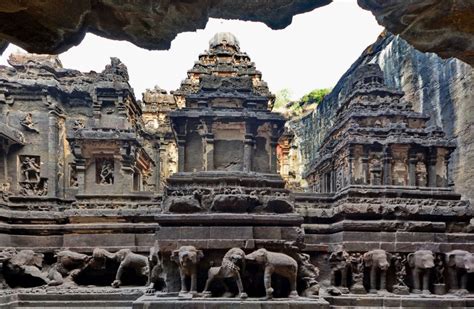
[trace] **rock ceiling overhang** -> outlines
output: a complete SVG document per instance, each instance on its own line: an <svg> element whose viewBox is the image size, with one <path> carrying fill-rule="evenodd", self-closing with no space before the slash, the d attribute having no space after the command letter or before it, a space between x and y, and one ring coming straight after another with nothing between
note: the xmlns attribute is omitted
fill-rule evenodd
<svg viewBox="0 0 474 309"><path fill-rule="evenodd" d="M40 53L60 53L81 42L87 32L93 33L111 39L129 41L138 46L149 49L167 49L178 33L204 28L209 18L237 19L262 22L274 29L282 29L290 24L294 15L307 12L319 7L330 4L332 0L256 0L252 1L240 0L159 0L120 1L104 0L88 0L70 1L58 0L46 1L24 0L8 0L0 2L0 39L16 44L29 52ZM442 57L456 57L472 65L474 61L474 1L468 0L358 0L359 6L372 12L379 23L393 33L398 34L418 49L425 52L435 52ZM5 42L0 42L0 52L6 47Z"/></svg>

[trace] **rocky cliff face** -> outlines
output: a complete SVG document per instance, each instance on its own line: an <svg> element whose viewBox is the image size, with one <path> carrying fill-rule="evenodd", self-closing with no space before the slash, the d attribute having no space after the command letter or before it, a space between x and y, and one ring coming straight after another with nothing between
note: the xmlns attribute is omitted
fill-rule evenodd
<svg viewBox="0 0 474 309"><path fill-rule="evenodd" d="M345 83L356 68L367 63L378 63L381 67L388 85L403 91L408 99L412 102L416 111L423 112L431 117L429 124L442 127L449 137L456 140L458 147L451 159L451 168L456 191L462 193L464 197L474 201L474 112L473 83L473 72L472 67L456 59L442 59L435 54L419 52L400 37L384 32L373 45L369 46L342 77L333 90L309 117L311 121L307 118L300 125L304 128L300 146L304 165L308 168L310 164L318 154L318 147L328 128L332 127L334 114L345 91Z"/></svg>

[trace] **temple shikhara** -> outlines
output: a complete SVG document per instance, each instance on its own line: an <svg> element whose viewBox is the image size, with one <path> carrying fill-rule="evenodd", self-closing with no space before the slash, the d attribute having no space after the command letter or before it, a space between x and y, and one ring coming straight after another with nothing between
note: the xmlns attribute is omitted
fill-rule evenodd
<svg viewBox="0 0 474 309"><path fill-rule="evenodd" d="M394 307L473 306L474 278L473 207L454 190L450 158L457 145L439 128L428 124L429 117L415 111L403 92L388 87L378 64L367 64L360 67L346 80L332 124L321 137L314 159L301 169L295 167L300 157L295 141L300 133L285 125L287 118L272 110L275 99L250 57L240 47L238 39L230 33L218 33L210 40L208 50L200 54L178 89L169 93L155 85L138 100L129 82L127 67L116 57L100 72L84 73L63 67L57 56L12 53L8 66L0 66L0 306L18 306L172 308L177 304L191 308L261 308L272 305L284 308L326 308L350 306Z"/></svg>

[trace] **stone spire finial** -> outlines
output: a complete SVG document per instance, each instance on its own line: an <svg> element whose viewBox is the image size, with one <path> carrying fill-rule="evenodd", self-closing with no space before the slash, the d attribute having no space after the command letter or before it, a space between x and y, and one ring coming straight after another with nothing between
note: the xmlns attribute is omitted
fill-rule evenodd
<svg viewBox="0 0 474 309"><path fill-rule="evenodd" d="M211 49L222 45L233 46L237 51L240 47L240 45L238 40L232 33L228 32L219 32L221 33L216 33L213 37L209 42L209 46Z"/></svg>

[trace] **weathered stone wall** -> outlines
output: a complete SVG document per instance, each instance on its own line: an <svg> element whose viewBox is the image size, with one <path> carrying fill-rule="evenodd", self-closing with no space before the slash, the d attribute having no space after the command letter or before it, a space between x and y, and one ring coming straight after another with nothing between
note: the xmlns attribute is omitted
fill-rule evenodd
<svg viewBox="0 0 474 309"><path fill-rule="evenodd" d="M448 137L453 138L457 141L458 148L452 157L450 167L453 172L453 180L457 191L462 193L464 197L474 201L474 155L472 151L474 139L474 103L472 91L473 77L472 67L456 59L442 59L435 54L419 52L400 37L384 32L374 44L368 47L345 74L341 78L332 91L311 115L302 120L300 125L301 139L300 147L302 154L302 159L307 171L310 167L310 163L318 156L318 147L326 132L332 125L335 112L345 91L345 82L358 66L368 63L378 63L381 67L388 85L397 89L404 91L409 100L414 103L414 110L425 113L431 117L429 124L440 126L447 133Z"/></svg>

